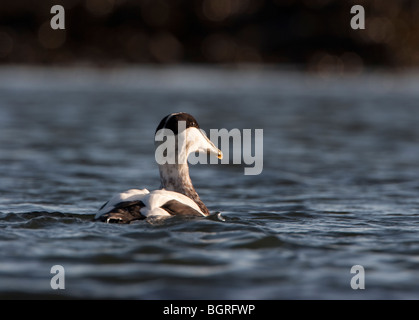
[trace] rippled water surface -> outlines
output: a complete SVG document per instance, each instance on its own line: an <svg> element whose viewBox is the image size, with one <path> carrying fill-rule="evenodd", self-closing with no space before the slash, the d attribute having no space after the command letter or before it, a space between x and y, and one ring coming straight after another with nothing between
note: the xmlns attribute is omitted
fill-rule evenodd
<svg viewBox="0 0 419 320"><path fill-rule="evenodd" d="M115 298L150 299L330 299L418 299L419 293L419 79L416 75L367 74L357 77L322 77L282 71L201 69L197 68L88 70L80 69L63 70L4 68L0 70L0 298ZM159 186L158 171L155 163L153 138L155 127L167 113L185 111L195 116L203 129L263 129L263 172L255 176L244 176L244 165L196 165L191 168L192 179L201 197L213 213L220 210L225 221L214 218L188 219L171 218L164 221L139 221L130 225L106 224L92 221L94 212L114 194L132 188L155 188ZM65 290L53 290L50 285L52 265L62 265L65 271ZM356 264L365 268L365 289L352 290L350 269Z"/></svg>

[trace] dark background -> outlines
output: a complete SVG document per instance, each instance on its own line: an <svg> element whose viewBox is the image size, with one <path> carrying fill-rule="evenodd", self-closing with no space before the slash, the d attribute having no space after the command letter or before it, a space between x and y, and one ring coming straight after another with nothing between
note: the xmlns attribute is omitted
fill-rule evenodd
<svg viewBox="0 0 419 320"><path fill-rule="evenodd" d="M145 63L172 64L176 63L259 64L263 63L295 65L312 71L326 67L344 71L359 70L366 66L409 67L419 65L419 0L355 0L351 1L333 0L256 0L47 0L40 1L26 0L2 0L0 6L0 63L61 64L115 65L130 63ZM351 15L350 8L356 4L364 5L366 13L366 30L353 30L350 26ZM49 24L52 17L50 10L54 4L63 5L66 11L65 30L52 30Z"/></svg>

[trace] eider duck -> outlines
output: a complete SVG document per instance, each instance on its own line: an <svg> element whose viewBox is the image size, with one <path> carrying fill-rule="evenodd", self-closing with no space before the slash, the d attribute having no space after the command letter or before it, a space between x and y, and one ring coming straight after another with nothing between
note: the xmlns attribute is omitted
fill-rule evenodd
<svg viewBox="0 0 419 320"><path fill-rule="evenodd" d="M196 152L205 152L214 154L222 160L222 153L208 138L200 129L196 119L188 113L171 113L162 119L155 132L156 150L163 145L163 139L159 139L157 135L172 133L173 137L175 156L166 149L166 157L173 156L173 161L158 161L161 184L160 189L151 192L146 189L132 189L116 195L103 205L95 215L94 219L108 223L129 223L135 220L142 220L149 217L192 216L208 216L210 212L200 198L191 182L187 160L189 154ZM167 137L166 142L170 140Z"/></svg>

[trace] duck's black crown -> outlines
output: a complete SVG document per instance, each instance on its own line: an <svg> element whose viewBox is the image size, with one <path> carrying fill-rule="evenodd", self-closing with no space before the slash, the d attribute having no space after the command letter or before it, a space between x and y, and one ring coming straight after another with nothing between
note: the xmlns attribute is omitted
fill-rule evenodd
<svg viewBox="0 0 419 320"><path fill-rule="evenodd" d="M185 121L186 125L186 129L192 127L199 128L199 126L195 118L189 114L187 113L179 112L181 113L173 113L168 115L162 119L157 128L155 133L157 133L159 130L164 128L169 129L176 135L178 134L178 125L179 121Z"/></svg>

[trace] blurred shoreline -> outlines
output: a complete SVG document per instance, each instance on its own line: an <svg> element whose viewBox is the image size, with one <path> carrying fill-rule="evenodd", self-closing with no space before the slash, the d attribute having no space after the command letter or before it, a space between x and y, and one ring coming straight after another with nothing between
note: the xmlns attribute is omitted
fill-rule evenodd
<svg viewBox="0 0 419 320"><path fill-rule="evenodd" d="M419 66L419 5L417 1L352 0L343 2L338 0L197 0L192 2L184 0L64 0L60 3L65 10L65 30L54 30L50 27L51 7L57 3L52 0L37 2L26 0L19 1L3 0L0 5L0 64L76 65L81 64L109 67L125 64L219 64L238 65L245 64L292 65L307 71L331 69L355 72L372 67L407 68ZM362 5L365 9L365 30L353 30L349 24L353 16L350 12L353 5Z"/></svg>

